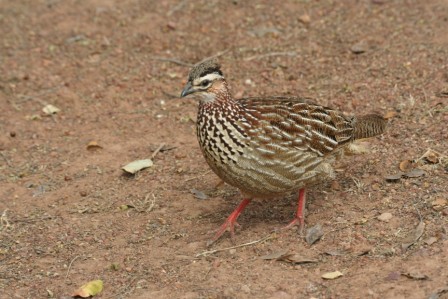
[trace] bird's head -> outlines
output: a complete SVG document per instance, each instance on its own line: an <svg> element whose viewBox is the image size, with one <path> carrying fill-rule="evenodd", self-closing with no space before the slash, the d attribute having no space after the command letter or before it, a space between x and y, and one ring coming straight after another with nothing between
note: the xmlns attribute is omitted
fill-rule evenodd
<svg viewBox="0 0 448 299"><path fill-rule="evenodd" d="M225 80L219 64L213 60L210 60L197 64L192 68L189 74L188 81L181 93L181 97L184 97L188 95L193 94L197 95L201 100L206 102L213 101L217 95L227 91L227 88Z"/></svg>

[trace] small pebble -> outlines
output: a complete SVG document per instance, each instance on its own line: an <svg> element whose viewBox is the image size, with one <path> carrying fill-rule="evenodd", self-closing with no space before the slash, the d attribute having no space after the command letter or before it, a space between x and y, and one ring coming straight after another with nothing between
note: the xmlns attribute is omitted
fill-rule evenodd
<svg viewBox="0 0 448 299"><path fill-rule="evenodd" d="M361 54L367 51L367 43L363 41L362 41L352 45L352 47L350 49L352 53L357 54Z"/></svg>
<svg viewBox="0 0 448 299"><path fill-rule="evenodd" d="M379 220L385 222L389 222L390 218L391 220L393 216L391 213L385 212L387 213L382 213L381 215L376 218Z"/></svg>
<svg viewBox="0 0 448 299"><path fill-rule="evenodd" d="M301 23L305 24L309 24L311 20L310 16L307 14L303 14L305 15L301 15L298 19Z"/></svg>

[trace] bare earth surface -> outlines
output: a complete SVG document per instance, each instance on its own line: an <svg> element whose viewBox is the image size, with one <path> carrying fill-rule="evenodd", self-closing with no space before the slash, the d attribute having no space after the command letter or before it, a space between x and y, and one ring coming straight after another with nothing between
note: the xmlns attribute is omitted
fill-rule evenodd
<svg viewBox="0 0 448 299"><path fill-rule="evenodd" d="M448 165L446 157L448 142L448 1L412 1L292 1L247 1L114 1L0 1L0 298L67 298L84 283L101 278L105 288L98 298L448 298ZM240 218L234 245L227 234L209 249L206 243L241 199L238 191L227 185L216 187L219 181L205 163L195 137L196 101L178 98L191 64L217 54L234 94L239 97L261 95L301 95L351 114L379 113L390 118L389 130L385 135L370 141L370 154L348 157L339 163L336 181L308 189L306 228L320 224L325 235L311 246L296 229L272 233L292 220L296 203L295 193L278 199L253 201ZM132 176L123 174L121 167L129 162L153 156L154 165ZM400 161L419 160L412 165L425 172L388 182L384 177L399 173ZM262 259L266 254L283 252L300 255L295 260L312 259L315 263L295 264L289 262ZM62 110L50 117L41 110L49 103ZM344 275L331 281L322 278L323 273L339 271ZM255 244L213 252L205 252L259 240ZM441 154L419 159L429 149ZM191 189L203 192L197 199ZM100 146L86 148L92 140Z"/></svg>

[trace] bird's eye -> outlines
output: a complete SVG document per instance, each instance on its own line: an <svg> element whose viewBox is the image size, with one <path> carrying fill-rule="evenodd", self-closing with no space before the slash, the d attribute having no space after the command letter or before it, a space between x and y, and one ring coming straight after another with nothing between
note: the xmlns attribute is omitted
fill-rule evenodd
<svg viewBox="0 0 448 299"><path fill-rule="evenodd" d="M204 87L208 86L210 83L210 81L209 80L205 80L201 82L201 86Z"/></svg>

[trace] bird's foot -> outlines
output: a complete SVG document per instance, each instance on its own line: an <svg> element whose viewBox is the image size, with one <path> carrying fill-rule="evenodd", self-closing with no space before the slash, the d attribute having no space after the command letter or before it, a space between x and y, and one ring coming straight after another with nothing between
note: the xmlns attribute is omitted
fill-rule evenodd
<svg viewBox="0 0 448 299"><path fill-rule="evenodd" d="M231 241L233 242L234 241L235 231L235 226L240 226L236 220L232 213L227 219L220 227L217 231L212 239L208 241L207 246L211 246L213 244L219 239L220 239L223 234L228 230L230 233Z"/></svg>
<svg viewBox="0 0 448 299"><path fill-rule="evenodd" d="M300 227L299 228L299 233L302 234L304 229L305 224L304 221L304 217L302 216L296 216L289 224L284 227L280 228L283 230L290 229L296 226Z"/></svg>
<svg viewBox="0 0 448 299"><path fill-rule="evenodd" d="M235 226L239 226L239 225L236 220L240 214L244 209L250 202L250 199L244 199L239 205L229 216L224 223L223 223L214 236L207 244L207 246L209 246L216 242L227 230L229 230L231 237L232 242L234 240L235 230Z"/></svg>

